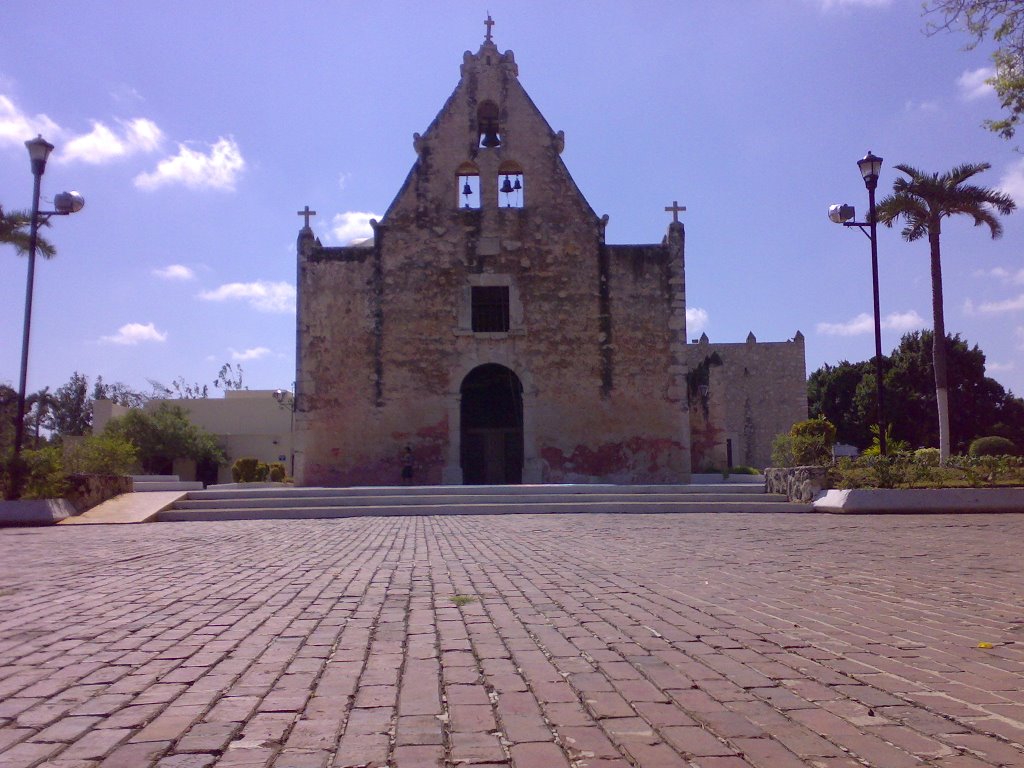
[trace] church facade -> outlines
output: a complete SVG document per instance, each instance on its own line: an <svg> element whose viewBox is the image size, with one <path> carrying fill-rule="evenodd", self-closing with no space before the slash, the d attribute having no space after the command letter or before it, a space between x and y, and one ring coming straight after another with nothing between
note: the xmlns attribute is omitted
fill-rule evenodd
<svg viewBox="0 0 1024 768"><path fill-rule="evenodd" d="M512 51L499 52L488 34L478 53L464 53L459 84L424 134L414 134L415 163L368 242L345 247L322 247L307 222L298 237L296 413L297 482L306 485L390 485L400 483L406 446L412 449L413 481L418 484L486 484L567 482L672 483L689 481L691 472L737 464L767 464L772 437L807 415L803 337L780 343L709 344L707 339L686 343L685 231L675 212L661 243L617 246L604 242L607 220L593 211L561 160L564 134L553 131L522 87Z"/></svg>

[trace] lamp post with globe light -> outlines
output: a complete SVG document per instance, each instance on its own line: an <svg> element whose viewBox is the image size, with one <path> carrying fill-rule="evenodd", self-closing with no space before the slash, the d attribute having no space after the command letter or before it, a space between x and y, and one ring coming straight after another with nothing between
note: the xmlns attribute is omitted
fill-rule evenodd
<svg viewBox="0 0 1024 768"><path fill-rule="evenodd" d="M875 156L869 149L865 157L857 162L869 196L869 210L866 222L855 222L855 207L845 204L829 206L829 216L830 220L848 227L857 227L869 237L871 248L875 350L876 410L880 456L885 456L887 452L884 413L883 381L878 266L877 245L877 220L875 194L883 158Z"/></svg>
<svg viewBox="0 0 1024 768"><path fill-rule="evenodd" d="M84 205L84 199L78 192L62 192L54 197L54 211L40 211L39 207L42 177L45 171L47 159L55 147L40 136L25 143L29 153L34 181L29 238L27 279L22 346L14 446L10 469L9 498L16 499L20 497L24 476L20 457L24 435L24 423L28 359L34 282L35 263L38 240L38 227L54 215L67 215L81 210Z"/></svg>

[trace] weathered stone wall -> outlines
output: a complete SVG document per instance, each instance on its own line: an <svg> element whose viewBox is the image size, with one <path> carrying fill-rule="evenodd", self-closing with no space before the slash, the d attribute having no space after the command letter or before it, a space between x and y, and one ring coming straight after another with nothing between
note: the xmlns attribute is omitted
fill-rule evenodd
<svg viewBox="0 0 1024 768"><path fill-rule="evenodd" d="M694 472L726 467L728 440L732 440L732 464L764 468L771 462L771 442L777 434L788 431L793 424L807 418L806 371L803 335L798 331L793 339L785 342L757 342L751 333L745 343L711 344L704 335L699 342L688 346L688 360L690 371L704 363L708 372L708 394L706 399L691 391L691 430ZM713 359L721 363L706 362Z"/></svg>
<svg viewBox="0 0 1024 768"><path fill-rule="evenodd" d="M805 503L813 501L821 492L829 488L827 477L828 468L819 466L805 466L789 468L768 468L764 469L766 493L785 495L789 501Z"/></svg>
<svg viewBox="0 0 1024 768"><path fill-rule="evenodd" d="M130 476L110 475L97 475L75 474L68 477L70 489L65 496L79 514L113 497L132 491L132 480Z"/></svg>

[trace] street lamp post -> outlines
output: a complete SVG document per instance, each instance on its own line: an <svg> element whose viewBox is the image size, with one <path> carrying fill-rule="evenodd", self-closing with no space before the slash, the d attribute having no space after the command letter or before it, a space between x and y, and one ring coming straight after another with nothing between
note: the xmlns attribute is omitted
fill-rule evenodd
<svg viewBox="0 0 1024 768"><path fill-rule="evenodd" d="M41 179L45 171L47 159L55 147L40 136L25 143L29 153L34 180L29 239L27 279L23 329L22 349L15 429L15 439L11 467L10 498L20 498L24 473L21 466L20 457L24 435L24 421L29 347L34 281L35 261L38 242L38 227L53 215L65 215L79 211L84 205L84 199L76 192L63 192L54 197L54 211L39 211Z"/></svg>
<svg viewBox="0 0 1024 768"><path fill-rule="evenodd" d="M294 425L294 418L296 402L294 392L290 393L282 389L278 389L274 391L274 397L280 407L288 407L290 412L289 450L290 458L290 475L294 478L295 466Z"/></svg>
<svg viewBox="0 0 1024 768"><path fill-rule="evenodd" d="M867 190L869 199L869 210L866 223L854 221L855 213L853 206L845 205L832 205L829 210L829 219L848 227L857 227L868 236L871 246L872 278L875 345L876 411L880 455L885 456L887 452L884 412L883 375L877 246L877 220L875 194L882 164L882 158L876 156L869 150L865 156L857 162Z"/></svg>

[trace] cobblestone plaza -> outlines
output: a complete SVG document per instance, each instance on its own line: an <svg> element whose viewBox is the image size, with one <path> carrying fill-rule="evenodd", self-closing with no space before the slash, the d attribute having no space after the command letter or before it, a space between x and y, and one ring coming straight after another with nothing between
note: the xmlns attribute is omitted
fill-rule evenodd
<svg viewBox="0 0 1024 768"><path fill-rule="evenodd" d="M795 767L1024 766L1024 562L1024 516L693 515L518 515L88 526L0 530L0 766L201 768L205 766L337 767L500 766L523 768Z"/></svg>

